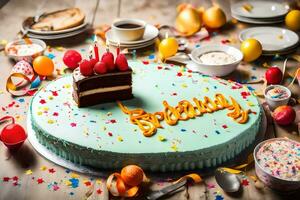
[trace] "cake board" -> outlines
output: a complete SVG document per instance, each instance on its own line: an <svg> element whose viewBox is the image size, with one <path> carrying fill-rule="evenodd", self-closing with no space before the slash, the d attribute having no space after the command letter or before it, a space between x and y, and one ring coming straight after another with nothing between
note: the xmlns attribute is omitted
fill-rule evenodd
<svg viewBox="0 0 300 200"><path fill-rule="evenodd" d="M32 129L32 125L30 117L30 111L27 117L27 125L28 139L30 143L37 152L45 158L50 161L62 167L69 169L73 171L91 176L103 177L107 177L112 171L94 168L86 166L79 165L67 160L60 157L46 148L46 147L39 143L35 135L35 131ZM238 163L242 158L246 158L243 155L246 153L248 155L252 152L255 146L262 141L265 137L266 132L267 128L267 120L264 109L262 109L262 122L258 133L254 142L250 145L237 156L233 159L226 162L221 165L224 166L231 166L235 163ZM212 173L216 167L198 170L202 176L208 175ZM159 174L159 177L162 177L162 174L169 175L169 172L164 173L160 172L154 173L156 172L151 172L154 176ZM184 170L183 172L175 172L179 175L184 174ZM174 175L174 172L171 173Z"/></svg>

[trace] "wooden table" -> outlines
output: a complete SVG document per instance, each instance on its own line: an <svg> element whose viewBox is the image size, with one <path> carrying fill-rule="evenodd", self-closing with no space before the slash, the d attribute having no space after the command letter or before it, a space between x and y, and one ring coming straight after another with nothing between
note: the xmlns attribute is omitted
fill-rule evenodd
<svg viewBox="0 0 300 200"><path fill-rule="evenodd" d="M48 161L37 154L30 144L26 142L18 153L10 154L1 142L0 147L0 199L6 200L21 199L87 199L109 199L108 193L105 187L105 179L98 177L88 177L82 174L78 175L71 172ZM205 176L204 181L200 184L188 186L179 191L168 199L255 199L268 199L272 200L290 197L293 200L299 193L288 196L285 194L280 194L273 191L266 187L261 190L257 190L254 186L254 182L249 176L255 174L253 167L247 172L248 176L243 178L243 190L240 194L231 195L224 193L218 186L215 181L214 176ZM173 24L176 16L175 7L182 1L163 0L165 1L129 0L124 0L121 5L121 17L137 17L143 19L152 24ZM12 98L10 94L5 91L6 78L9 76L13 63L1 51L0 60L1 65L0 82L0 117L7 115L13 115L17 120L17 122L26 127L26 115L30 97L26 97ZM22 20L26 17L35 14L38 0L30 0L24 1L12 0L0 10L1 26L0 39L13 40L20 28ZM238 71L229 77L248 80L262 77L266 68L262 67L264 63L281 66L284 63L282 59L276 59L272 58L262 58L257 62L249 64L245 63L239 66ZM209 40L199 42L200 45L211 43L219 43L226 39L230 40L230 45L239 47L239 42L237 36L239 31L248 26L244 24L233 24L225 26L218 34L214 34ZM57 43L51 43L52 52L55 56L54 60L57 68L62 68L62 63L61 58L64 51L58 51L61 49L54 47L61 46L69 49L88 50L89 41L83 40L72 40L71 42L61 41ZM101 2L96 18L96 25L105 24L110 24L117 15L117 0ZM297 129L296 125L285 128L274 125L270 117L268 123L267 137L288 137L300 141L299 135L290 133L297 133ZM45 4L48 10L55 9L74 5L74 1L66 0L49 1ZM154 175L152 176L153 184L149 187L154 190L161 188L169 184L168 179L162 179ZM91 1L78 2L77 6L81 7L86 12L90 14L95 2ZM149 53L149 49L145 52L138 52L138 59L154 61L148 58ZM220 5L226 12L229 19L229 5L227 1L219 1ZM68 186L72 177L79 180L79 186L75 188ZM208 1L188 1L199 5L207 7L212 4ZM293 90L295 98L299 98L300 91L298 86L294 84ZM175 173L173 174L166 174L165 177L173 178L179 175ZM254 88L259 89L261 84L253 85ZM299 104L294 108L299 111ZM189 44L191 48L197 44ZM292 67L296 63L291 63ZM298 112L298 122L300 117ZM262 103L265 100L260 99Z"/></svg>

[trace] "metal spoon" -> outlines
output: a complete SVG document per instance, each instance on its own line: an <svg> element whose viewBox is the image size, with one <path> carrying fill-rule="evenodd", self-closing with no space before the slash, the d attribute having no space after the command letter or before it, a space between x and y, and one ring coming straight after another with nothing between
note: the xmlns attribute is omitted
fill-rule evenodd
<svg viewBox="0 0 300 200"><path fill-rule="evenodd" d="M215 178L220 187L226 192L231 193L239 191L240 187L241 184L239 179L237 175L235 174L230 173L226 171L221 168L218 168L215 172Z"/></svg>

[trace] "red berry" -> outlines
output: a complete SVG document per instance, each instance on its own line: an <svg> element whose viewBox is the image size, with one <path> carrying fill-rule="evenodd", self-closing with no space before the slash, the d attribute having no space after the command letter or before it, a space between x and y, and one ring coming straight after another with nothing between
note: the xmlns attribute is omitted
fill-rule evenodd
<svg viewBox="0 0 300 200"><path fill-rule="evenodd" d="M105 63L107 67L108 71L113 71L115 69L114 60L114 55L110 52L105 52L102 56L101 61Z"/></svg>
<svg viewBox="0 0 300 200"><path fill-rule="evenodd" d="M98 61L94 58L90 59L89 62L90 62L92 67L94 67L97 62Z"/></svg>
<svg viewBox="0 0 300 200"><path fill-rule="evenodd" d="M74 69L78 67L79 63L82 59L81 55L78 51L74 50L69 50L67 51L66 51L63 57L63 61L66 66L71 69Z"/></svg>
<svg viewBox="0 0 300 200"><path fill-rule="evenodd" d="M105 74L107 71L107 67L105 63L101 61L102 62L97 62L94 67L94 71L98 74Z"/></svg>
<svg viewBox="0 0 300 200"><path fill-rule="evenodd" d="M280 106L275 109L273 113L273 117L276 123L280 125L288 125L295 121L296 115L296 113L294 109L290 106L283 105L285 106Z"/></svg>
<svg viewBox="0 0 300 200"><path fill-rule="evenodd" d="M94 73L92 63L89 61L85 59L80 63L80 70L81 74L85 76L89 76L93 74Z"/></svg>
<svg viewBox="0 0 300 200"><path fill-rule="evenodd" d="M281 70L277 67L270 67L265 73L265 77L267 81L268 84L280 84L281 80L282 82L283 75Z"/></svg>
<svg viewBox="0 0 300 200"><path fill-rule="evenodd" d="M124 54L119 54L116 59L116 67L121 71L127 71L129 67L128 64L127 60Z"/></svg>

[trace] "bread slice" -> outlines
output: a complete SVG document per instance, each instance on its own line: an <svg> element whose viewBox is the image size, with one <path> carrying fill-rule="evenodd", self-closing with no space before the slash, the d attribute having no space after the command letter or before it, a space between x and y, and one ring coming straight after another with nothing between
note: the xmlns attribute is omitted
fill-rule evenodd
<svg viewBox="0 0 300 200"><path fill-rule="evenodd" d="M40 17L39 21L31 26L31 28L35 30L46 31L54 31L63 30L81 25L84 21L85 17L85 14L78 8L68 8L70 9L66 9L57 11L51 13L47 13Z"/></svg>

